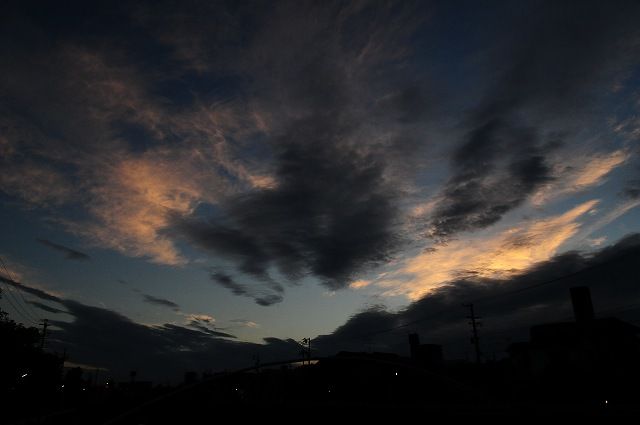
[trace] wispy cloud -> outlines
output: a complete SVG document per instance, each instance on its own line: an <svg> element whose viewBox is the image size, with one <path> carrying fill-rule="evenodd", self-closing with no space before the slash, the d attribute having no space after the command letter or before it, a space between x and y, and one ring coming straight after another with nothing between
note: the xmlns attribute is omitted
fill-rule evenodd
<svg viewBox="0 0 640 425"><path fill-rule="evenodd" d="M25 201L29 207L50 205L54 206L63 204L73 199L74 193L69 180L63 173L47 164L37 162L30 160L20 162L8 161L3 165L3 172L0 176L0 189L9 195L14 196Z"/></svg>
<svg viewBox="0 0 640 425"><path fill-rule="evenodd" d="M606 178L612 171L626 163L630 159L630 154L624 150L617 150L612 152L569 158L564 159L564 163L554 168L554 178L552 182L543 186L536 192L532 196L531 200L534 205L540 206L560 197L585 190L602 184Z"/></svg>
<svg viewBox="0 0 640 425"><path fill-rule="evenodd" d="M48 247L54 250L64 253L66 259L73 260L86 261L92 258L87 254L65 246L50 241L46 239L37 239L37 241L43 245Z"/></svg>
<svg viewBox="0 0 640 425"><path fill-rule="evenodd" d="M640 206L640 199L633 199L629 200L626 200L614 206L596 220L587 226L585 226L575 238L579 240L586 240L588 243L588 237L595 233L624 215L633 209Z"/></svg>
<svg viewBox="0 0 640 425"><path fill-rule="evenodd" d="M280 286L274 288L271 284L272 291L266 293L263 289L257 289L244 284L239 283L230 275L220 272L214 272L210 274L212 280L219 285L231 291L234 295L241 296L245 296L254 299L257 305L268 306L281 302L282 298L281 294L282 290ZM273 291L275 288L275 294Z"/></svg>
<svg viewBox="0 0 640 425"><path fill-rule="evenodd" d="M143 294L144 301L150 304L156 305L159 306L171 308L172 310L177 311L179 310L179 305L169 300L162 298L155 297L147 294Z"/></svg>
<svg viewBox="0 0 640 425"><path fill-rule="evenodd" d="M467 277L480 278L504 278L519 273L537 263L547 260L557 253L559 248L579 231L581 225L578 220L597 205L599 201L593 200L581 204L562 214L544 219L535 220L484 238L454 240L406 260L393 272L387 274L374 283L378 286L384 288L386 295L405 295L411 299L415 300L454 280Z"/></svg>
<svg viewBox="0 0 640 425"><path fill-rule="evenodd" d="M260 326L259 324L253 321L244 319L233 319L228 322L244 327L251 328L259 328Z"/></svg>

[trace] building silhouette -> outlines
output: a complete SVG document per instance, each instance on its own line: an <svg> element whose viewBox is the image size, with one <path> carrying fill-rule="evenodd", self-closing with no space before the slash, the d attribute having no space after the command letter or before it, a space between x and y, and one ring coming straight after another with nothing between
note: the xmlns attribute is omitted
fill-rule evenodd
<svg viewBox="0 0 640 425"><path fill-rule="evenodd" d="M625 322L616 318L609 317L601 318L596 317L588 287L574 287L570 291L575 321L542 324L531 327L529 342L512 344L508 350L510 355L512 384L517 387L519 383L533 393L527 395L555 400L599 400L608 404L613 400L624 401L636 396L636 390L628 391L635 386L640 373L639 361L640 357L640 327Z"/></svg>

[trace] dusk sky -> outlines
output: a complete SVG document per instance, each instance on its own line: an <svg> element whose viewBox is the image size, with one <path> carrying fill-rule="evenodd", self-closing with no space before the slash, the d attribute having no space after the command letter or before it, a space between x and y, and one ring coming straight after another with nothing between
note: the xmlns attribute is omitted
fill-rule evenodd
<svg viewBox="0 0 640 425"><path fill-rule="evenodd" d="M0 7L0 251L3 262L0 308L27 326L47 317L51 324L48 349L68 352L72 362L107 369L118 377L135 368L146 379L167 379L186 370L251 365L256 354L275 360L297 356L295 341L314 337L319 354L345 349L404 350L407 330L420 332L424 342L462 341L446 354L463 357L472 352L462 303L564 276L640 247L640 49L640 3L633 1L351 1L248 1L50 2L8 1ZM569 315L567 283L553 291L525 291L520 298L478 307L490 335ZM638 273L620 266L617 279L597 265L595 272L577 277L573 284L598 279L594 303L601 311L639 302ZM379 338L366 335L396 327L403 328ZM436 323L422 320L442 311L447 315Z"/></svg>

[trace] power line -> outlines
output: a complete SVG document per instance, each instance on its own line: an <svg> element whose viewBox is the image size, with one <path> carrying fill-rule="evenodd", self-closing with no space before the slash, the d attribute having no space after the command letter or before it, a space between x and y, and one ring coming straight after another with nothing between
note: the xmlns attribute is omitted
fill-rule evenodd
<svg viewBox="0 0 640 425"><path fill-rule="evenodd" d="M20 300L16 297L14 295L10 288L7 288L10 295L16 303L16 305L20 306L20 310L25 313L28 318L28 320L37 325L40 320L38 315L33 312L23 295L21 289L18 284L18 293L22 301L20 304ZM0 262L6 273L8 278L14 282L17 282L12 275L1 256L0 257ZM12 305L15 309L17 308Z"/></svg>
<svg viewBox="0 0 640 425"><path fill-rule="evenodd" d="M4 298L8 303L11 307L14 312L21 316L23 321L24 319L25 323L27 323L32 324L32 320L27 318L16 306L12 300L10 296L5 296ZM6 294L10 294L9 287L5 285L5 289L3 292Z"/></svg>
<svg viewBox="0 0 640 425"><path fill-rule="evenodd" d="M33 319L29 317L27 313L18 307L19 303L17 302L17 298L15 298L9 286L5 284L5 292L9 296L4 297L11 306L15 313L19 315L25 323L32 325L38 325Z"/></svg>
<svg viewBox="0 0 640 425"><path fill-rule="evenodd" d="M22 293L22 289L18 285L18 293L23 302L23 307L29 316L33 319L35 319L36 324L42 321L38 314L34 312L34 310L26 300ZM12 281L17 282L17 281L7 267L5 262L0 255L0 262L5 271L7 275Z"/></svg>
<svg viewBox="0 0 640 425"><path fill-rule="evenodd" d="M25 324L32 325L38 325L37 321L36 321L27 313L13 293L10 286L5 282L5 292L8 296L4 297L11 306L15 313L21 317ZM12 281L14 279L8 279Z"/></svg>

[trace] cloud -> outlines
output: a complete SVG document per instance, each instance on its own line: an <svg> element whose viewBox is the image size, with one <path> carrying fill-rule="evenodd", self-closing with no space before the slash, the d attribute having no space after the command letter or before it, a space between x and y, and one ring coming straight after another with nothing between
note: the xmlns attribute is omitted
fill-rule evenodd
<svg viewBox="0 0 640 425"><path fill-rule="evenodd" d="M614 308L617 316L624 320L640 320L640 309L620 309L640 299L640 289L636 283L637 265L640 258L640 235L629 235L615 244L589 254L571 252L554 256L519 273L496 277L470 276L449 282L397 312L391 312L380 306L373 306L356 314L330 334L315 337L313 343L319 355L330 355L342 350L362 351L368 348L404 354L408 352L407 331L419 332L423 342L444 344L447 358L462 358L473 348L468 342L469 330L462 303L473 302L484 323L480 336L483 353L500 353L510 341L528 338L528 328L536 324L559 320L572 320L568 288L583 284L591 288L597 316L601 317ZM117 379L126 379L129 370L137 370L142 379L181 379L184 371L246 367L252 364L256 352L264 362L296 358L300 354L297 341L266 337L263 345L233 340L230 335L210 329L202 329L171 324L148 326L136 323L116 312L55 296L41 290L0 277L7 284L17 286L42 300L62 304L74 318L72 322L54 321L49 345L60 352L64 346L74 362L96 365L109 369Z"/></svg>
<svg viewBox="0 0 640 425"><path fill-rule="evenodd" d="M0 280L5 283L16 288L32 295L42 300L54 302L58 302L62 299L57 295L49 292L35 287L26 285L22 283L0 276Z"/></svg>
<svg viewBox="0 0 640 425"><path fill-rule="evenodd" d="M625 150L618 150L607 154L597 155L590 159L588 163L581 172L576 174L570 183L571 186L578 190L588 187L600 184L603 181L604 177L617 167L625 163L631 157Z"/></svg>
<svg viewBox="0 0 640 425"><path fill-rule="evenodd" d="M0 141L1 164L17 167L0 179L2 190L54 216L53 221L92 244L160 264L182 267L193 260L189 245L195 245L213 258L232 261L235 270L216 283L266 306L282 300L285 284L311 277L332 291L361 283L371 269L390 263L409 243L422 242L423 234L414 236L404 221L423 219L435 240L448 240L459 233L487 228L547 187L590 188L623 162L621 150L590 158L589 171L559 172L571 143L579 139L576 129L613 72L618 77L635 55L635 6L613 7L602 4L581 4L568 19L553 3L537 5L524 21L510 19L499 48L476 49L473 78L450 77L451 64L439 65L438 50L455 48L429 38L440 22L430 18L441 9L425 3L285 3L255 8L217 4L215 10L190 4L138 5L116 10L122 29L78 40L73 29L61 33L24 13L7 24L16 41L0 41L6 60L0 67L8 77L0 86L7 101L0 112L3 131ZM449 178L441 169L445 153L451 155ZM79 214L69 215L67 207L78 208ZM490 77L482 73L487 64L491 67ZM476 92L486 87L479 101ZM459 110L469 111L461 120Z"/></svg>
<svg viewBox="0 0 640 425"><path fill-rule="evenodd" d="M529 14L516 33L510 37L512 46L489 58L492 68L502 71L495 85L487 90L483 98L461 126L465 134L453 153L452 174L441 193L441 200L430 219L430 236L438 240L446 240L458 233L483 229L495 223L541 188L553 182L554 176L550 155L577 136L581 120L587 119L597 97L608 93L600 82L611 80L634 63L628 54L636 49L637 26L633 22L638 6L626 2L623 7L612 7L594 2L586 2L576 6L569 17L551 2L542 4ZM576 177L573 184L577 186L593 185L624 159L617 157L594 159L596 167Z"/></svg>
<svg viewBox="0 0 640 425"><path fill-rule="evenodd" d="M276 176L278 183L276 188L243 195L227 205L227 223L181 222L180 227L189 240L219 255L224 255L238 262L242 271L261 278L268 278L268 268L272 265L277 266L284 275L294 279L309 274L319 277L330 288L344 287L358 271L384 260L394 243L393 224L395 209L391 199L393 195L383 189L382 168L371 158L360 157L354 152L344 152L334 144L336 140L326 140L323 146L293 143L282 146ZM315 138L314 123L301 123L290 131L303 138Z"/></svg>
<svg viewBox="0 0 640 425"><path fill-rule="evenodd" d="M407 41L422 19L412 14L412 5L395 8L374 4L358 7L338 4L318 5L302 3L295 6L281 4L268 11L248 40L240 58L230 58L242 75L251 75L252 109L259 116L265 144L260 148L267 152L269 184L254 184L254 189L223 199L213 215L178 219L175 226L189 242L218 257L222 256L234 262L238 271L264 284L273 293L257 300L261 305L281 296L272 276L276 272L294 283L309 275L332 290L345 287L367 269L385 263L404 239L397 231L401 211L396 205L419 163L424 147L424 133L433 94L425 78L402 79L395 63L404 61L411 55L410 48L397 49L397 44ZM231 290L241 294L247 289L236 286ZM316 47L311 55L307 46L312 44ZM284 42L289 46L284 52L281 48ZM292 40L291 32L299 33Z"/></svg>
<svg viewBox="0 0 640 425"><path fill-rule="evenodd" d="M583 228L581 230L575 237L577 240L588 241L588 238L601 229L621 217L628 212L637 207L640 206L640 200L631 199L618 203L617 205L613 205L608 211L596 220Z"/></svg>
<svg viewBox="0 0 640 425"><path fill-rule="evenodd" d="M630 159L631 155L626 150L618 150L606 153L600 153L586 156L576 155L567 161L563 165L555 167L553 172L554 178L552 183L543 186L531 196L531 202L537 206L541 206L558 197L585 190L603 183L607 175L620 166L624 164Z"/></svg>
<svg viewBox="0 0 640 425"><path fill-rule="evenodd" d="M55 49L38 53L47 67L38 77L33 76L33 65L17 52L11 52L12 61L6 72L13 76L13 85L1 87L15 106L24 103L24 108L7 107L0 111L0 124L8 129L2 140L2 161L8 171L0 179L0 190L27 202L30 207L50 207L56 221L72 232L83 236L96 245L116 250L127 256L146 257L155 263L179 265L187 262L167 233L170 214L190 215L201 203L213 203L233 186L265 187L271 184L269 176L261 172L254 174L235 154L225 138L252 134L255 123L242 117L249 115L241 102L188 105L178 111L169 109L165 100L153 94L151 87L156 80L142 78L142 71L134 64L124 64L119 50L93 49L63 42ZM71 203L88 212L88 219L70 220L68 216L57 216L55 207ZM60 106L54 99L66 99ZM43 84L32 84L30 77ZM77 76L70 81L68 75Z"/></svg>
<svg viewBox="0 0 640 425"><path fill-rule="evenodd" d="M248 291L246 287L243 285L236 283L231 276L218 272L211 275L212 280L222 286L232 291L233 295L246 295Z"/></svg>
<svg viewBox="0 0 640 425"><path fill-rule="evenodd" d="M283 298L279 293L283 291L279 285L275 286L272 283L271 287L278 293L264 294L264 291L250 288L246 285L238 283L229 275L219 272L211 273L211 279L216 283L230 290L234 295L241 296L245 296L254 299L257 305L268 306L281 302Z"/></svg>
<svg viewBox="0 0 640 425"><path fill-rule="evenodd" d="M465 276L438 288L399 311L391 312L377 306L356 314L330 334L314 338L315 347L322 353L330 353L341 349L359 351L371 347L380 351L390 351L406 354L408 350L407 332L418 332L423 342L443 344L446 358L463 358L472 354L473 346L468 343L469 327L465 318L466 312L460 304L474 302L475 312L483 317L483 326L480 331L480 342L483 353L501 355L511 342L528 340L528 327L542 323L573 320L568 288L575 286L587 286L591 288L596 317L608 317L613 310L616 317L633 322L640 320L640 311L637 307L640 289L636 283L637 265L640 255L640 235L634 234L596 252L587 254L572 252L554 256L519 273L493 278L478 276Z"/></svg>
<svg viewBox="0 0 640 425"><path fill-rule="evenodd" d="M467 277L498 279L521 273L534 265L552 258L566 241L577 234L581 227L579 219L596 207L598 201L593 200L582 203L562 214L543 219L534 220L509 228L489 237L451 241L434 249L428 250L403 261L394 272L388 273L376 281L376 285L384 288L387 295L407 295L411 300L416 300L455 280Z"/></svg>
<svg viewBox="0 0 640 425"><path fill-rule="evenodd" d="M75 260L86 261L92 259L89 255L70 248L50 241L45 239L37 239L37 241L43 245L48 247L54 250L56 250L65 254L65 258L71 260Z"/></svg>
<svg viewBox="0 0 640 425"><path fill-rule="evenodd" d="M216 319L212 316L205 314L187 314L186 316L189 322L199 322L207 324L212 324L216 322Z"/></svg>
<svg viewBox="0 0 640 425"><path fill-rule="evenodd" d="M371 284L371 281L363 280L358 280L353 282L349 285L351 288L358 289L365 287Z"/></svg>
<svg viewBox="0 0 640 425"><path fill-rule="evenodd" d="M147 303L170 308L175 311L179 310L179 305L169 300L161 298L158 298L147 294L143 294L144 300Z"/></svg>
<svg viewBox="0 0 640 425"><path fill-rule="evenodd" d="M638 180L632 180L631 183L630 181L624 191L624 195L627 197L632 199L636 199L640 198L640 181Z"/></svg>
<svg viewBox="0 0 640 425"><path fill-rule="evenodd" d="M68 223L70 229L86 237L97 244L117 250L129 256L144 256L157 263L175 265L185 264L186 260L178 251L173 241L164 231L169 226L171 214L189 215L200 203L213 198L200 189L201 180L193 178L194 168L198 166L188 159L191 152L162 152L148 152L142 156L128 155L118 158L113 158L113 164L109 167L98 168L103 175L95 181L98 183L89 190L91 201L87 206L94 219L89 222L80 222Z"/></svg>
<svg viewBox="0 0 640 425"><path fill-rule="evenodd" d="M258 352L263 362L299 358L299 345L296 341L269 338L262 344L237 341L233 335L209 327L215 319L207 315L188 315L194 319L186 327L170 323L159 325L144 325L133 321L117 312L99 307L91 306L72 300L52 295L44 291L0 276L2 282L17 287L42 300L62 305L72 317L73 321L52 320L48 342L50 349L61 352L65 349L72 362L95 365L109 370L111 375L118 380L126 380L130 370L137 370L139 377L157 382L171 381L180 383L186 371L221 370L246 367L253 364L255 356Z"/></svg>
<svg viewBox="0 0 640 425"><path fill-rule="evenodd" d="M259 328L260 326L259 324L253 321L244 319L233 319L228 322L230 322L244 327L253 328Z"/></svg>
<svg viewBox="0 0 640 425"><path fill-rule="evenodd" d="M32 161L26 160L18 163L7 161L1 161L4 171L0 177L0 189L6 193L26 201L30 206L57 205L63 204L71 199L74 194L66 177L59 171L47 164L39 163Z"/></svg>
<svg viewBox="0 0 640 425"><path fill-rule="evenodd" d="M36 301L29 301L29 303L44 311L55 314L63 313L67 313L66 311L56 308L50 306Z"/></svg>
<svg viewBox="0 0 640 425"><path fill-rule="evenodd" d="M186 326L212 336L228 338L237 338L235 336L225 332L221 332L222 328L215 327L216 320L214 317L206 314L186 314L181 312L177 313L185 317ZM174 328L175 328L175 325L170 325Z"/></svg>
<svg viewBox="0 0 640 425"><path fill-rule="evenodd" d="M485 228L499 221L504 214L522 204L533 190L550 181L553 177L545 158L544 149L538 146L538 133L534 128L519 126L496 118L478 126L468 134L466 142L459 148L454 157L455 174L447 183L431 219L430 236L440 240L446 240L457 233Z"/></svg>

